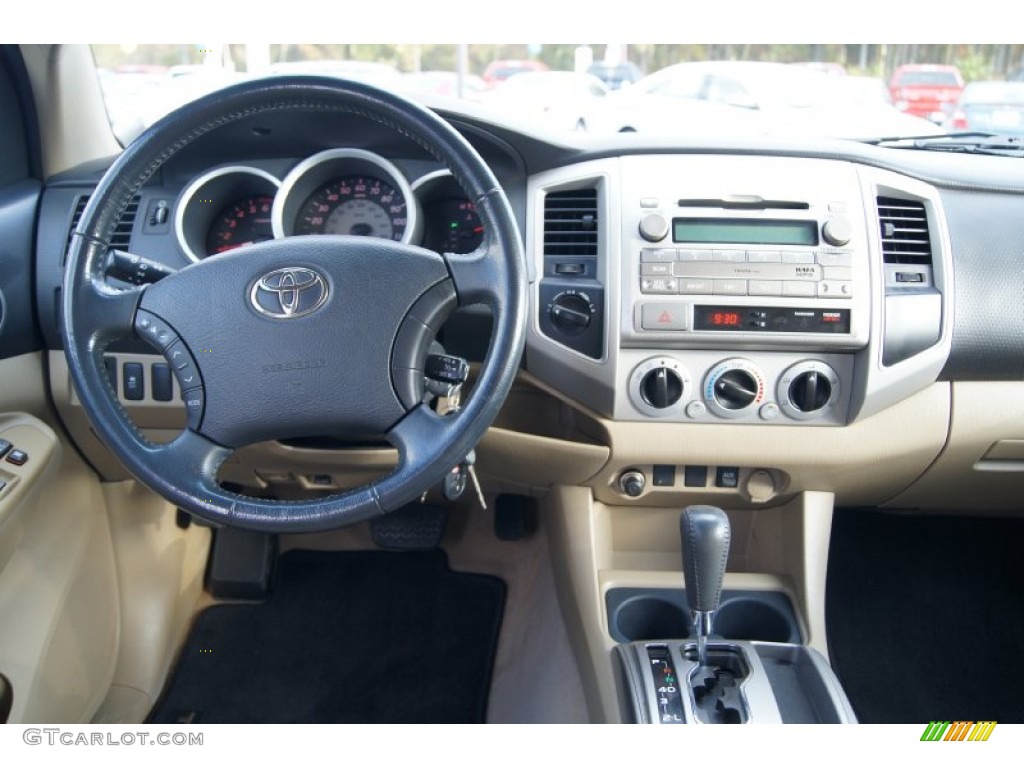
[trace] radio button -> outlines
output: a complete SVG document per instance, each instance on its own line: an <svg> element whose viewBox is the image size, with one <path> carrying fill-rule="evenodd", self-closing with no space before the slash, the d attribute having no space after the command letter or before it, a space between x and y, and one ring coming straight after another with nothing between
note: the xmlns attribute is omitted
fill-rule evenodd
<svg viewBox="0 0 1024 768"><path fill-rule="evenodd" d="M675 294L678 290L678 281L674 278L643 278L641 281L641 290L644 293L657 294Z"/></svg>
<svg viewBox="0 0 1024 768"><path fill-rule="evenodd" d="M717 295L747 295L747 280L714 280L713 293Z"/></svg>
<svg viewBox="0 0 1024 768"><path fill-rule="evenodd" d="M785 251L781 253L782 263L787 264L815 264L814 252L792 251Z"/></svg>
<svg viewBox="0 0 1024 768"><path fill-rule="evenodd" d="M641 208L657 208L659 204L658 198L645 197L640 199L640 204Z"/></svg>
<svg viewBox="0 0 1024 768"><path fill-rule="evenodd" d="M652 248L645 248L641 250L641 262L645 263L650 262L671 262L676 260L676 249L660 248L656 249Z"/></svg>
<svg viewBox="0 0 1024 768"><path fill-rule="evenodd" d="M852 283L845 281L823 281L817 284L819 297L838 298L843 298L847 299L852 298Z"/></svg>
<svg viewBox="0 0 1024 768"><path fill-rule="evenodd" d="M747 251L747 260L752 263L780 263L782 259L780 251Z"/></svg>
<svg viewBox="0 0 1024 768"><path fill-rule="evenodd" d="M678 254L679 261L712 261L712 251L705 249L679 249Z"/></svg>
<svg viewBox="0 0 1024 768"><path fill-rule="evenodd" d="M848 281L852 279L852 267L823 267L823 280L840 281Z"/></svg>
<svg viewBox="0 0 1024 768"><path fill-rule="evenodd" d="M814 297L816 293L815 287L817 283L808 281L783 281L782 286L782 295L786 297Z"/></svg>
<svg viewBox="0 0 1024 768"><path fill-rule="evenodd" d="M709 279L689 279L685 278L681 280L680 293L685 294L712 294L713 290L713 281Z"/></svg>
<svg viewBox="0 0 1024 768"><path fill-rule="evenodd" d="M641 276L672 276L672 264L668 262L651 262L641 264Z"/></svg>
<svg viewBox="0 0 1024 768"><path fill-rule="evenodd" d="M782 296L782 281L762 280L750 280L748 283L748 294L752 296Z"/></svg>
<svg viewBox="0 0 1024 768"><path fill-rule="evenodd" d="M741 250L714 250L712 253L712 260L718 262L747 262L746 252Z"/></svg>
<svg viewBox="0 0 1024 768"><path fill-rule="evenodd" d="M825 267L848 267L852 266L852 254L848 252L831 252L819 251L817 254L817 263Z"/></svg>
<svg viewBox="0 0 1024 768"><path fill-rule="evenodd" d="M660 302L641 303L641 326L643 330L663 331L668 330L687 330L687 318L686 305L678 303Z"/></svg>

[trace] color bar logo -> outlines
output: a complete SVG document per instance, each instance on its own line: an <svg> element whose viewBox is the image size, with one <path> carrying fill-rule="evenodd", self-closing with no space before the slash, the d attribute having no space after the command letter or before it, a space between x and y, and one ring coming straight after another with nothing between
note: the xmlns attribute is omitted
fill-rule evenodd
<svg viewBox="0 0 1024 768"><path fill-rule="evenodd" d="M995 721L958 721L954 722L946 721L932 721L928 725L921 737L920 741L987 741L998 722Z"/></svg>

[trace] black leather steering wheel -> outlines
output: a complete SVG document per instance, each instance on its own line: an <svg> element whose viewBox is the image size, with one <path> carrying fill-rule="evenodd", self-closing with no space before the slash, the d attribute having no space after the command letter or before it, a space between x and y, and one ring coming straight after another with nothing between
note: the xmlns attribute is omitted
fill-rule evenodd
<svg viewBox="0 0 1024 768"><path fill-rule="evenodd" d="M270 532L327 530L395 511L437 482L467 455L496 417L515 377L525 338L527 282L522 244L508 201L486 164L461 135L432 111L369 85L320 77L284 77L242 83L187 105L152 126L117 159L95 189L71 242L63 290L62 336L73 383L97 434L138 479L175 505L211 522ZM370 237L300 236L245 246L188 266L147 287L119 290L104 279L110 239L124 209L143 184L171 157L206 134L243 119L284 112L358 115L415 141L449 169L476 207L485 229L484 243L472 254L442 256L422 248ZM217 470L236 448L256 441L325 434L354 436L383 435L398 449L399 463L393 472L370 485L311 501L278 501L238 495L219 486ZM162 352L175 370L187 403L188 427L172 442L162 445L149 442L129 420L105 374L102 352L111 341L134 332ZM488 304L494 314L490 345L471 393L457 413L443 417L422 404L423 364L430 338L456 306Z"/></svg>

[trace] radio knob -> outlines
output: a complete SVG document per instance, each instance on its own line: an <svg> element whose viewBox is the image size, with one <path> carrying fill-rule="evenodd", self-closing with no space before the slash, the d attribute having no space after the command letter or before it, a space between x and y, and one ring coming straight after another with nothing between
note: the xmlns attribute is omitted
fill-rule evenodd
<svg viewBox="0 0 1024 768"><path fill-rule="evenodd" d="M646 240L650 242L657 242L665 238L668 233L669 223L665 216L659 213L649 213L642 217L639 226L639 231L641 236Z"/></svg>
<svg viewBox="0 0 1024 768"><path fill-rule="evenodd" d="M852 229L848 220L841 217L826 220L822 227L822 235L824 240L829 244L833 246L845 246L850 242L852 235Z"/></svg>
<svg viewBox="0 0 1024 768"><path fill-rule="evenodd" d="M789 389L789 399L794 408L804 413L810 413L821 409L828 403L832 395L832 386L827 376L817 371L811 370L800 374L791 382Z"/></svg>
<svg viewBox="0 0 1024 768"><path fill-rule="evenodd" d="M576 293L563 292L553 298L548 312L552 323L559 332L566 336L576 336L582 334L589 326L593 317L594 309L588 300Z"/></svg>
<svg viewBox="0 0 1024 768"><path fill-rule="evenodd" d="M670 407L680 400L683 394L684 386L683 380L675 370L664 366L659 366L646 373L640 383L640 393L646 403L654 408L663 409Z"/></svg>

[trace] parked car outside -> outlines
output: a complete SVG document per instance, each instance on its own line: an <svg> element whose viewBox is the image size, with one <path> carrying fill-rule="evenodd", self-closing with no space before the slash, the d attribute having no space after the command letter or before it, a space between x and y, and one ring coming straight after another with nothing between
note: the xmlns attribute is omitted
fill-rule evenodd
<svg viewBox="0 0 1024 768"><path fill-rule="evenodd" d="M548 70L548 66L542 62L534 60L497 60L490 63L486 68L483 74L483 80L489 85L494 85L511 77L516 74L524 72L542 72Z"/></svg>
<svg viewBox="0 0 1024 768"><path fill-rule="evenodd" d="M908 64L896 68L890 80L890 92L896 108L913 115L929 119L937 123L945 121L949 111L957 101L964 87L964 80L958 68L950 65L916 64Z"/></svg>
<svg viewBox="0 0 1024 768"><path fill-rule="evenodd" d="M631 62L622 62L615 64L596 62L588 66L587 73L598 78L611 90L616 90L634 83L643 77L643 73L637 65Z"/></svg>
<svg viewBox="0 0 1024 768"><path fill-rule="evenodd" d="M550 125L565 129L579 129L583 127L580 123L589 112L591 103L608 95L608 87L593 75L568 71L542 71L538 72L523 72L510 77L482 95L480 99L482 103L500 110L534 118L540 116L545 117Z"/></svg>
<svg viewBox="0 0 1024 768"><path fill-rule="evenodd" d="M1024 136L1024 82L979 81L968 84L965 88L956 107L946 123L947 129L958 131L966 130L991 132L1016 136Z"/></svg>

